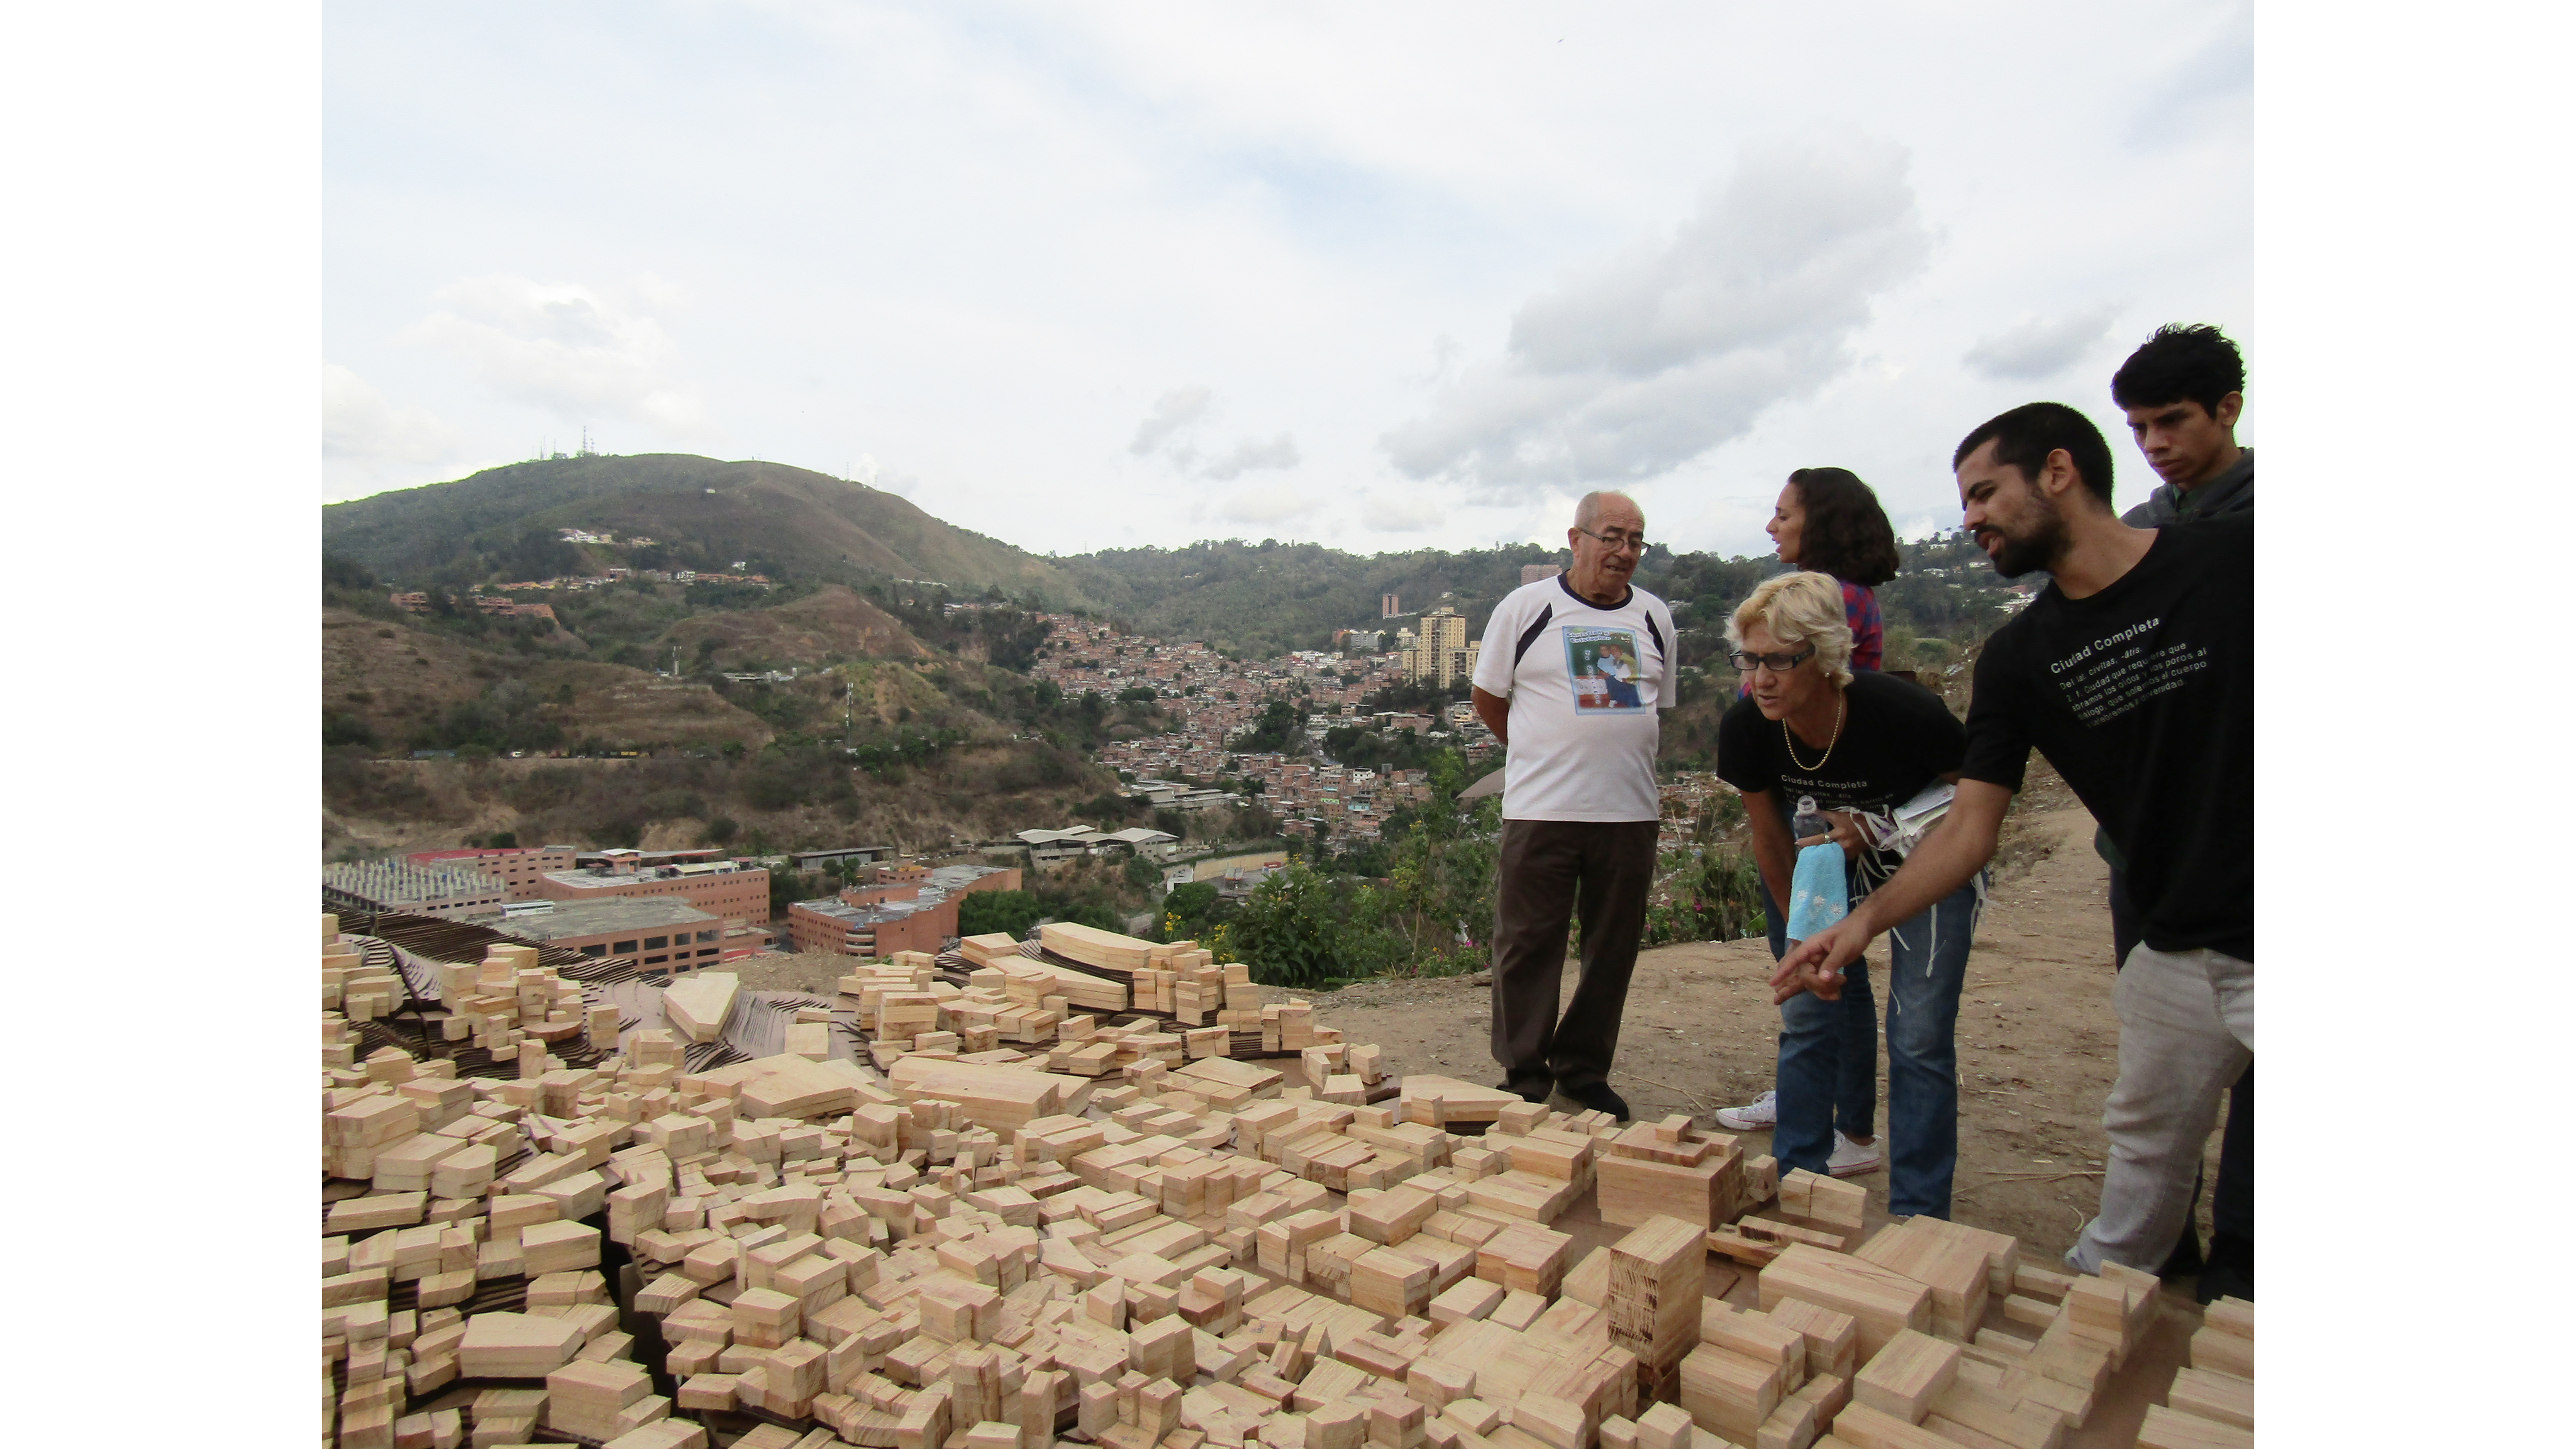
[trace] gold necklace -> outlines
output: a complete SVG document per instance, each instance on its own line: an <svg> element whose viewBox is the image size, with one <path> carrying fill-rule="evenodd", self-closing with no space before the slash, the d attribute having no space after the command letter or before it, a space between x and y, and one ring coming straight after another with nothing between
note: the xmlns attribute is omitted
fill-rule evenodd
<svg viewBox="0 0 2576 1449"><path fill-rule="evenodd" d="M1781 720L1784 742L1794 767L1800 771L1810 773L1821 770L1830 758L1833 749L1838 742L1840 730L1843 726L1847 704L1847 696L1838 697L1836 722L1823 755L1812 767L1798 760L1792 734L1786 717Z"/></svg>

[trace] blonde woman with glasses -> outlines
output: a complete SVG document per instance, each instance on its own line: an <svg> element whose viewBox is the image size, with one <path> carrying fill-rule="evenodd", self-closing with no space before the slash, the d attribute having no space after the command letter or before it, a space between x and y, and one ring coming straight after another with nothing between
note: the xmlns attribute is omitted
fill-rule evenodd
<svg viewBox="0 0 2576 1449"><path fill-rule="evenodd" d="M1957 779L1966 749L1966 729L1935 694L1908 680L1853 668L1842 585L1822 572L1798 572L1768 579L1732 614L1727 631L1734 665L1750 686L1720 722L1717 772L1744 795L1758 865L1774 901L1790 901L1796 849L1826 843L1841 847L1849 900L1855 905L1902 864L1896 851L1875 845L1857 817L1888 817L1933 784ZM1956 1011L1983 890L1980 876L1888 933L1889 1213L1948 1217L1957 1152ZM1854 962L1835 1001L1802 992L1782 1004L1773 1153L1781 1168L1849 1176L1875 1168L1874 1093L1849 1091L1850 1080L1873 1081L1878 1022L1865 966ZM1792 812L1822 815L1829 829L1806 840L1791 840ZM1774 954L1786 948L1775 922Z"/></svg>

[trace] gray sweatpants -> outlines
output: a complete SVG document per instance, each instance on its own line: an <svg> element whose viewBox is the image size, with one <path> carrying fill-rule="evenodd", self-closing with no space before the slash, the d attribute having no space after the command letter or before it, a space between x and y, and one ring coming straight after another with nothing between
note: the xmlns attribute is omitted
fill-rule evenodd
<svg viewBox="0 0 2576 1449"><path fill-rule="evenodd" d="M2120 1023L2119 1070L2103 1114L2110 1145L2099 1210L2064 1260L2075 1272L2094 1273L2105 1260L2154 1273L2176 1245L2190 1213L2198 1168L2223 1094L2252 1061L2254 1038L2254 963L2208 949L2168 954L2141 943L2131 950L2115 985L2114 1004Z"/></svg>

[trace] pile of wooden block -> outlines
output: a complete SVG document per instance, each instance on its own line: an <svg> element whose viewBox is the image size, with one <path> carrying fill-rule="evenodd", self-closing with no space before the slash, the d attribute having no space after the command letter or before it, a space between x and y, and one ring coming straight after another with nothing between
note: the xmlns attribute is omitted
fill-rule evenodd
<svg viewBox="0 0 2576 1449"><path fill-rule="evenodd" d="M336 915L323 915L322 962L322 1005L326 1011L335 1012L351 1022L371 1020L389 1014L408 997L400 977L386 967L368 967L358 946L342 937Z"/></svg>
<svg viewBox="0 0 2576 1449"><path fill-rule="evenodd" d="M855 1004L856 1026L869 1037L869 1059L883 1071L907 1053L978 1058L1014 1048L1052 1048L1051 1068L1093 1078L1142 1058L1182 1062L1233 1054L1233 1035L1262 1029L1261 993L1242 964L1219 966L1192 942L1156 943L1067 923L1041 926L1041 943L1021 944L999 934L963 938L953 961L968 970L965 987L940 977L930 956L901 952L889 962L862 964L840 980L840 993ZM1132 1018L1114 1026L1105 1020L1113 1014Z"/></svg>
<svg viewBox="0 0 2576 1449"><path fill-rule="evenodd" d="M580 1039L591 1045L594 1017L580 984L562 978L554 967L539 964L537 948L517 943L494 943L481 963L441 963L435 967L442 1003L448 1014L441 1029L444 1041L467 1042L498 1057L532 1046L542 1058L545 1047ZM613 1047L614 1016L607 1019Z"/></svg>
<svg viewBox="0 0 2576 1449"><path fill-rule="evenodd" d="M860 967L847 979L882 1066L797 1051L688 1073L681 1030L643 1030L591 1067L569 1067L526 1040L517 1080L457 1080L452 1064L392 1049L334 1064L350 1027L326 1017L325 1409L348 1449L572 1439L635 1449L704 1445L710 1416L754 1449L1051 1449L1060 1439L1124 1449L1806 1449L1818 1445L2054 1449L2086 1414L2157 1312L2153 1279L2119 1270L2083 1279L2023 1264L2011 1237L1923 1218L1864 1234L1860 1188L1773 1165L1682 1119L1624 1125L1437 1076L1387 1080L1376 1051L1316 1025L1305 1002L1260 1008L1265 1036L1302 1043L1272 1063L1198 1054L1164 1023L1059 1016L1056 1041L959 1049L1027 1008L1011 954L991 944L963 989L922 958ZM2143 1444L2219 1444L2250 1415L2250 1311L2215 1310ZM511 1000L518 1027L553 1020L558 997L510 958L460 971L458 1001ZM1553 1222L1588 1193L1629 1232L1585 1256ZM1712 1253L1760 1270L1748 1308L1706 1298ZM609 1300L610 1244L638 1268L631 1301Z"/></svg>
<svg viewBox="0 0 2576 1449"><path fill-rule="evenodd" d="M2209 1305L2189 1344L2189 1365L2178 1370L2162 1404L2149 1407L2136 1443L2144 1449L2252 1449L2254 1418L2253 1347L2253 1305L2236 1298L2222 1298Z"/></svg>

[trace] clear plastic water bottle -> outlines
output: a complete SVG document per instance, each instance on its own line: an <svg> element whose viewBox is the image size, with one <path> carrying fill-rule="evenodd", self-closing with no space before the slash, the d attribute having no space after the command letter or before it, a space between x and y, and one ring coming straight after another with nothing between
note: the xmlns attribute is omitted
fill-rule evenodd
<svg viewBox="0 0 2576 1449"><path fill-rule="evenodd" d="M1791 827L1792 842L1804 842L1829 833L1831 826L1811 796L1802 796L1798 799Z"/></svg>

